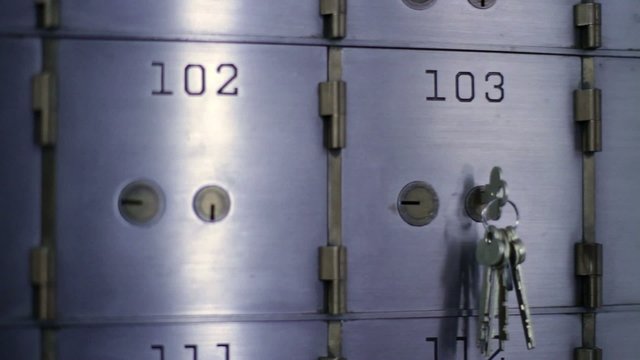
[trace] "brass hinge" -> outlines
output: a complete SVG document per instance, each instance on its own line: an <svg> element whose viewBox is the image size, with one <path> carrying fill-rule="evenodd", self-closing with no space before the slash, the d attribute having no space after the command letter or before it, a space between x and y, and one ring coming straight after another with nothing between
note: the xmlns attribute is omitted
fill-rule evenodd
<svg viewBox="0 0 640 360"><path fill-rule="evenodd" d="M596 49L602 46L602 34L601 30L602 26L601 20L602 16L601 4L593 2L591 3L583 3L574 6L574 22L579 31L578 38L578 47L582 49L591 50Z"/></svg>
<svg viewBox="0 0 640 360"><path fill-rule="evenodd" d="M323 82L319 84L320 114L325 119L325 146L331 150L343 149L346 145L346 83L341 80Z"/></svg>
<svg viewBox="0 0 640 360"><path fill-rule="evenodd" d="M576 348L574 352L574 360L602 360L602 349L598 348Z"/></svg>
<svg viewBox="0 0 640 360"><path fill-rule="evenodd" d="M324 36L329 39L343 39L346 35L346 24L347 4L347 0L320 0L320 13L323 18L324 25Z"/></svg>
<svg viewBox="0 0 640 360"><path fill-rule="evenodd" d="M338 315L346 313L346 276L347 252L345 246L333 246L332 245L319 248L319 279L325 283L325 301L327 313L331 315Z"/></svg>
<svg viewBox="0 0 640 360"><path fill-rule="evenodd" d="M582 148L584 153L602 152L602 93L600 89L595 88L595 60L591 57L586 57L582 59L582 82L581 89L574 91L574 116L576 121L582 124L583 129L582 132L583 143Z"/></svg>
<svg viewBox="0 0 640 360"><path fill-rule="evenodd" d="M574 349L574 360L602 360L602 349L596 346L596 326L597 314L594 312L587 312L582 314L583 347Z"/></svg>
<svg viewBox="0 0 640 360"><path fill-rule="evenodd" d="M599 308L602 304L602 299L603 249L602 244L596 243L579 243L575 245L575 270L576 276L580 277L581 293L582 306L592 309Z"/></svg>
<svg viewBox="0 0 640 360"><path fill-rule="evenodd" d="M51 146L55 145L56 139L56 127L57 113L56 104L57 100L56 93L56 78L54 74L48 72L44 72L34 76L32 82L32 107L36 115L39 122L39 141L41 146Z"/></svg>
<svg viewBox="0 0 640 360"><path fill-rule="evenodd" d="M319 360L346 360L346 358L342 357L342 326L341 322L337 321L332 321L328 323L328 356L324 357L320 357Z"/></svg>
<svg viewBox="0 0 640 360"><path fill-rule="evenodd" d="M585 57L581 59L582 69L581 88L575 92L575 120L583 124L583 150L582 161L583 165L582 208L583 221L582 228L583 235L582 242L575 245L575 273L578 278L578 286L580 290L579 304L588 309L582 316L582 347L574 349L574 360L602 360L602 351L596 345L596 309L602 305L603 246L596 242L596 171L595 152L602 151L601 91L595 87L596 78L595 73L596 64L593 57Z"/></svg>
<svg viewBox="0 0 640 360"><path fill-rule="evenodd" d="M36 7L37 13L37 23L38 27L45 29L53 29L58 27L60 22L60 13L59 0L35 0Z"/></svg>
<svg viewBox="0 0 640 360"><path fill-rule="evenodd" d="M583 124L583 151L588 152L598 152L602 151L602 122L601 107L602 97L600 89L591 88L593 89L583 89L574 91L575 115L575 120Z"/></svg>
<svg viewBox="0 0 640 360"><path fill-rule="evenodd" d="M56 355L57 353L57 334L55 328L43 328L41 335L41 360L54 360L58 357Z"/></svg>
<svg viewBox="0 0 640 360"><path fill-rule="evenodd" d="M41 246L31 250L31 277L32 283L36 289L37 319L43 321L52 320L54 316L53 311L54 307L53 290L54 286L53 263L53 252L49 247Z"/></svg>

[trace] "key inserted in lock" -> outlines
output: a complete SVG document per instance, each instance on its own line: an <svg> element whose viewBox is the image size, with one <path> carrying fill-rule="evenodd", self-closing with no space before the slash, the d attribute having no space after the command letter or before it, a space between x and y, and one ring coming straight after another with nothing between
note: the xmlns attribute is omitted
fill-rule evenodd
<svg viewBox="0 0 640 360"><path fill-rule="evenodd" d="M502 171L500 167L494 167L491 172L489 184L474 187L467 193L465 201L465 208L467 215L477 222L482 222L482 212L485 207L489 206L485 217L490 220L499 220L501 216L501 209L508 201L508 197L507 182L502 179Z"/></svg>

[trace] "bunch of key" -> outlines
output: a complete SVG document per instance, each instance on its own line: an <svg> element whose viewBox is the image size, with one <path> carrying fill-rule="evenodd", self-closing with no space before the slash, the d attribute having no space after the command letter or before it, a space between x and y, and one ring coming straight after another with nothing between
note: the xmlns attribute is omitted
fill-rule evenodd
<svg viewBox="0 0 640 360"><path fill-rule="evenodd" d="M478 337L478 345L483 355L488 356L492 355L491 342L494 338L498 340L499 347L494 355L504 350L504 342L509 340L508 327L508 292L514 290L516 294L520 316L524 330L526 345L529 350L535 347L533 327L520 265L525 261L526 251L523 243L516 232L516 226L510 226L502 229L489 224L486 228L485 237L478 243L476 255L479 264L485 267L479 308ZM494 320L497 316L498 326L494 328Z"/></svg>

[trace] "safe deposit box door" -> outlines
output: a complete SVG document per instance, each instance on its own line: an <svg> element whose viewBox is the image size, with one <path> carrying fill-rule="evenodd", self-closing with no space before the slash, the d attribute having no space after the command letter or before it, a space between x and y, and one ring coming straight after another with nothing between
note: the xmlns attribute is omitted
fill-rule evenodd
<svg viewBox="0 0 640 360"><path fill-rule="evenodd" d="M515 46L574 47L576 30L573 19L573 8L579 1L567 0L510 1L506 0L486 1L495 5L481 10L481 0L477 1L479 8L475 7L467 0L442 0L438 1L426 0L390 0L373 2L369 0L348 0L348 38L354 40L364 40L398 44L442 44L464 46L500 45Z"/></svg>
<svg viewBox="0 0 640 360"><path fill-rule="evenodd" d="M319 1L308 0L304 1L294 0L263 1L241 0L226 1L222 0L112 0L108 1L96 0L66 0L61 2L61 30L86 33L127 34L147 36L222 35L233 35L271 37L322 37L322 19L319 13Z"/></svg>
<svg viewBox="0 0 640 360"><path fill-rule="evenodd" d="M636 0L620 0L618 1L600 1L602 4L602 34L603 48L607 49L630 50L640 50L640 39L637 35L640 31L640 2Z"/></svg>
<svg viewBox="0 0 640 360"><path fill-rule="evenodd" d="M326 324L322 322L285 322L281 323L192 324L186 325L154 325L140 326L76 328L61 330L58 335L59 359L64 360L80 359L139 360L195 360L199 359L216 360L290 359L315 359L326 352Z"/></svg>
<svg viewBox="0 0 640 360"><path fill-rule="evenodd" d="M476 318L451 318L412 319L408 320L376 320L347 323L344 327L344 354L347 359L362 359L379 360L391 358L437 360L441 359L460 360L479 360L484 359L476 345L477 331ZM522 326L515 312L509 325L510 340L505 343L505 351L496 358L526 360L549 359L572 359L573 349L580 346L580 315L546 315L534 316L536 335L536 348L532 351L527 350L522 332ZM497 350L497 341L492 346L493 350Z"/></svg>
<svg viewBox="0 0 640 360"><path fill-rule="evenodd" d="M558 47L567 48L575 48L577 32L574 22L574 6L581 2L576 0L548 0L526 1L485 0L395 0L381 1L374 4L367 0L348 0L348 38L352 40L367 40L399 45L418 45L471 46L476 47L485 45ZM636 0L618 0L614 2L602 1L602 31L603 43L602 48L619 50L640 49L640 38L634 35L640 31L640 3Z"/></svg>
<svg viewBox="0 0 640 360"><path fill-rule="evenodd" d="M466 215L464 204L466 193L474 186L487 184L492 167L500 166L508 183L509 197L520 208L521 222L518 231L526 245L527 257L523 269L531 307L575 305L574 244L581 240L582 186L581 152L577 150L577 129L573 119L573 91L580 84L581 59L572 57L451 52L346 49L343 54L344 78L348 85L348 146L344 153L344 240L349 249L349 307L351 311L382 311L475 308L480 277L475 259L475 248L484 233L483 226L474 222ZM439 204L437 215L428 226L411 226L398 214L398 197L404 186L415 181L422 181L434 188ZM504 210L501 224L508 225L515 221L514 211L508 205Z"/></svg>
<svg viewBox="0 0 640 360"><path fill-rule="evenodd" d="M37 360L41 358L40 345L40 331L38 328L20 327L14 328L0 328L0 352L4 359Z"/></svg>
<svg viewBox="0 0 640 360"><path fill-rule="evenodd" d="M32 315L32 293L29 270L29 262L30 250L40 242L40 193L41 183L40 176L41 168L40 155L41 151L36 142L35 127L31 105L31 79L40 70L40 46L38 40L14 40L2 39L0 43L0 53L4 55L0 59L0 119L2 126L0 133L0 145L3 154L0 158L0 196L0 228L2 228L2 241L3 249L0 253L0 273L2 277L0 284L0 321L25 320Z"/></svg>
<svg viewBox="0 0 640 360"><path fill-rule="evenodd" d="M35 2L22 0L0 0L0 5L2 9L0 13L0 32L4 32L8 31L17 30L33 29L36 25L36 7Z"/></svg>
<svg viewBox="0 0 640 360"><path fill-rule="evenodd" d="M596 217L597 240L604 244L604 303L608 305L623 304L640 304L640 289L637 285L640 277L640 265L637 260L640 249L638 238L640 231L640 215L637 210L637 205L640 201L640 195L637 190L640 179L640 124L638 116L640 112L640 59L611 59L597 58L596 63L596 87L602 88L603 126L603 152L596 154L597 168L596 196L598 203Z"/></svg>
<svg viewBox="0 0 640 360"><path fill-rule="evenodd" d="M60 41L58 50L60 105L58 155L58 272L59 312L61 317L98 316L196 315L233 313L314 312L321 306L322 292L317 276L317 248L326 242L326 156L322 141L322 122L317 113L317 84L326 78L326 52L324 48L215 44Z"/></svg>
<svg viewBox="0 0 640 360"><path fill-rule="evenodd" d="M640 314L637 312L617 312L615 313L607 313L598 315L597 326L598 338L598 342L603 344L603 359L632 359L637 357L638 352L637 348L638 344L638 333L640 333Z"/></svg>

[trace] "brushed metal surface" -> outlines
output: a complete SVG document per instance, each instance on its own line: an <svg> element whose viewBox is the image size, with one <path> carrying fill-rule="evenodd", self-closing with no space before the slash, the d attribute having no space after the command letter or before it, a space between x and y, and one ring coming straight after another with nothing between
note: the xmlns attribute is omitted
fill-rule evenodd
<svg viewBox="0 0 640 360"><path fill-rule="evenodd" d="M349 0L348 5L348 29L347 40L357 40L378 41L382 44L423 44L427 46L436 46L440 44L536 46L569 48L574 47L575 30L573 24L573 7L578 1L571 0L499 1L491 9L482 10L475 8L466 0L449 0L439 1L425 10L415 10L409 7L401 0L374 1L364 0Z"/></svg>
<svg viewBox="0 0 640 360"><path fill-rule="evenodd" d="M317 248L326 242L326 155L322 145L322 122L317 113L317 84L326 78L326 50L322 48L276 46L154 42L60 41L59 48L60 127L57 151L58 191L58 281L60 318L194 315L240 313L315 313L322 305L322 288L317 273ZM164 214L152 226L133 226L120 217L116 199L126 184L136 179L147 179L159 185L166 200ZM223 221L214 223L203 222L193 210L193 196L205 185L217 185L227 190L231 198L231 211ZM207 92L202 96L187 96L182 79L186 64L200 64L207 70ZM218 65L234 63L239 74L226 91L237 87L239 96L218 96L215 91L230 78L228 73L217 74ZM152 91L160 85L159 68L150 66L155 60L166 63L166 87L175 93L171 96L152 96ZM199 71L190 75L192 92L199 88Z"/></svg>
<svg viewBox="0 0 640 360"><path fill-rule="evenodd" d="M640 312L621 312L619 313L607 313L598 315L597 322L597 336L598 346L603 349L603 359L635 359L638 355L638 334L640 334Z"/></svg>
<svg viewBox="0 0 640 360"><path fill-rule="evenodd" d="M149 360L199 359L222 360L285 359L315 359L326 354L326 324L322 322L286 322L282 323L250 323L183 325L73 328L60 330L58 337L58 358L62 360L86 359L107 360L128 360L132 359ZM224 344L229 345L229 356L225 358L226 350ZM159 356L161 351L157 346L163 346L164 357ZM194 345L196 348L197 356L194 356Z"/></svg>
<svg viewBox="0 0 640 360"><path fill-rule="evenodd" d="M12 55L0 57L0 120L2 127L0 134L0 146L2 150L0 157L0 225L2 231L2 249L0 256L0 321L9 321L26 319L32 315L32 293L29 269L29 250L40 242L40 149L36 144L34 119L31 109L31 79L40 69L40 48L38 40L14 40L2 39L0 43L0 53Z"/></svg>
<svg viewBox="0 0 640 360"><path fill-rule="evenodd" d="M36 9L35 2L20 0L0 0L0 7L2 10L0 13L0 33L10 30L29 30L35 28L36 24Z"/></svg>
<svg viewBox="0 0 640 360"><path fill-rule="evenodd" d="M636 0L619 0L614 2L602 0L602 31L603 49L609 49L628 50L632 49L636 50L640 49L640 39L636 34L640 33L640 2Z"/></svg>
<svg viewBox="0 0 640 360"><path fill-rule="evenodd" d="M343 330L343 349L345 358L357 360L399 359L452 360L480 360L486 358L480 354L476 346L476 331L477 327L475 318L438 318L432 319L385 320L360 321L345 323ZM509 326L510 340L506 342L504 351L495 359L537 360L542 359L572 359L573 349L581 344L580 315L552 315L534 316L536 335L536 349L527 351L519 319L515 314L510 317ZM437 338L437 358L435 352L435 342L433 338ZM492 344L494 351L497 347L497 342ZM611 332L620 333L617 329ZM631 357L620 357L627 359Z"/></svg>
<svg viewBox="0 0 640 360"><path fill-rule="evenodd" d="M36 328L24 327L4 327L0 329L0 353L4 359L35 360L41 359L40 354L40 330Z"/></svg>
<svg viewBox="0 0 640 360"><path fill-rule="evenodd" d="M637 238L640 233L640 214L637 209L640 198L638 187L640 180L640 123L637 118L640 111L640 59L610 59L598 58L596 64L596 86L602 89L603 125L603 152L596 154L596 240L604 245L603 299L605 304L640 304L640 288L637 280L640 276L640 263L637 258L640 253L640 243Z"/></svg>
<svg viewBox="0 0 640 360"><path fill-rule="evenodd" d="M527 248L527 259L523 266L530 305L536 307L575 305L574 243L581 239L581 154L577 149L577 129L573 119L573 91L580 83L580 60L572 57L446 52L345 49L343 56L343 77L348 84L348 146L344 152L344 188L343 192L344 242L349 250L348 300L350 312L378 311L459 309L476 307L480 276L475 259L475 247L483 232L482 225L470 221L464 210L464 196L473 186L487 184L492 166L501 166L513 201L518 205L522 217L519 232ZM428 226L415 228L403 222L396 210L396 199L403 186L418 179L432 185L440 198L440 210L437 218ZM454 85L456 73L461 71L473 72L476 79L476 101L465 103L456 100ZM487 72L501 72L504 77L505 97L502 103L487 103L484 92L492 91L493 80L487 85L484 81ZM426 101L427 96L433 95L433 77L425 73L425 69L439 70L439 95L448 101ZM505 208L503 225L513 221L514 213ZM469 90L461 89L461 97L468 97Z"/></svg>
<svg viewBox="0 0 640 360"><path fill-rule="evenodd" d="M107 34L114 35L131 34L153 36L206 34L225 35L245 35L271 37L322 37L322 19L319 14L319 3L315 1L283 0L276 1L226 0L144 0L140 1L118 0L105 1L99 0L66 0L61 2L61 30L66 32Z"/></svg>

